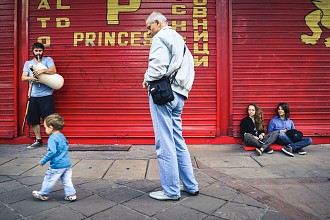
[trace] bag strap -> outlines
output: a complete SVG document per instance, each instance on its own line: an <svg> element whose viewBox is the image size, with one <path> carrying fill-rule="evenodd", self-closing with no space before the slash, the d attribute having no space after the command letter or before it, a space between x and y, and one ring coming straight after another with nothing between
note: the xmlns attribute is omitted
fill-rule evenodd
<svg viewBox="0 0 330 220"><path fill-rule="evenodd" d="M183 62L183 59L182 61L179 68L174 72L176 73L171 74L169 77L170 84L172 84L174 81L178 71L181 67ZM186 50L186 46L184 43L184 48L183 57L184 57Z"/></svg>

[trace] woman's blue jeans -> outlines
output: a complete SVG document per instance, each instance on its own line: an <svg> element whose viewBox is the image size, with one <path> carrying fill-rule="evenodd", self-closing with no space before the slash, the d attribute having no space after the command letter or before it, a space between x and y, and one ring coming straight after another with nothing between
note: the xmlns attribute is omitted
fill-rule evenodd
<svg viewBox="0 0 330 220"><path fill-rule="evenodd" d="M181 116L184 104L184 97L174 91L175 100L164 105L155 105L150 94L149 97L149 104L154 130L159 171L161 184L165 194L171 197L180 197L180 180L181 180L185 189L190 192L198 191L198 184L195 179L189 151L182 135L182 123Z"/></svg>
<svg viewBox="0 0 330 220"><path fill-rule="evenodd" d="M305 147L312 144L312 139L310 138L305 138L302 140L298 142L294 143L291 140L285 133L286 132L279 132L279 135L277 140L276 143L287 146L289 143L293 150L297 150Z"/></svg>

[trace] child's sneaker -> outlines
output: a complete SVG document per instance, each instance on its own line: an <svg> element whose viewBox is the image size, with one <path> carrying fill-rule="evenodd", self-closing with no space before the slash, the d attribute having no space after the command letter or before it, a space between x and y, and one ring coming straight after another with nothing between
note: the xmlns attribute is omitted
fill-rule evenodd
<svg viewBox="0 0 330 220"><path fill-rule="evenodd" d="M41 195L39 191L33 191L32 194L34 197L38 199L43 201L48 200L49 197L45 195Z"/></svg>
<svg viewBox="0 0 330 220"><path fill-rule="evenodd" d="M64 199L67 201L72 201L70 202L76 201L77 197L76 198L76 194L72 194L74 195L67 196L66 195Z"/></svg>

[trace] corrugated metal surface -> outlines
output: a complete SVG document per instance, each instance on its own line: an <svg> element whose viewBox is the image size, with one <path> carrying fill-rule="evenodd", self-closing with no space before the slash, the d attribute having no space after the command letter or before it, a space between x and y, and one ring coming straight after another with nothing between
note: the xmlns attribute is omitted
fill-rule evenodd
<svg viewBox="0 0 330 220"><path fill-rule="evenodd" d="M203 1L156 1L132 1L82 1L78 0L60 1L62 5L56 5L54 0L45 5L45 1L31 0L29 4L29 48L39 38L44 43L50 43L45 52L45 56L51 56L55 61L58 72L65 78L65 83L62 89L55 91L56 111L63 114L66 120L65 132L68 137L86 139L105 138L153 137L153 132L148 106L147 91L142 89L143 76L147 66L150 40L146 38L146 32L144 19L152 10L158 10L164 13L170 21L176 21L176 25L185 25L176 29L185 37L188 46L196 58L196 80L183 114L184 136L211 137L216 135L216 61L215 0ZM203 58L208 61L199 62Z"/></svg>
<svg viewBox="0 0 330 220"><path fill-rule="evenodd" d="M262 0L258 1L250 0L233 0L233 122L234 135L238 136L239 122L246 114L247 103L258 102L264 111L266 124L276 113L276 107L279 102L288 102L292 113L291 117L294 121L297 128L302 130L306 135L319 136L330 136L330 51L329 39L330 35L329 27L322 27L323 33L315 45L305 44L301 39L302 34L312 34L305 21L305 16L310 13L322 13L311 1L294 0L290 1L280 0ZM330 1L322 1L324 12L329 11L330 7ZM323 24L329 24L329 17L324 16ZM320 14L313 19L315 24L320 23L316 20L322 16ZM324 38L328 38L328 42L326 47Z"/></svg>
<svg viewBox="0 0 330 220"><path fill-rule="evenodd" d="M14 98L14 92L15 88L14 84L15 78L13 69L14 63L14 10L15 2L11 0L1 0L0 3L0 49L0 67L1 71L0 78L0 138L11 138L15 136L15 131L16 127L14 113L15 113L14 108L15 101Z"/></svg>

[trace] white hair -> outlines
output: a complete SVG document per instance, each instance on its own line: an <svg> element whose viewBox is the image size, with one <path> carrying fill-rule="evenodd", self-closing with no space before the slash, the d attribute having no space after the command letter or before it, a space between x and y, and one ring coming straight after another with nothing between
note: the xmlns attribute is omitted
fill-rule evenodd
<svg viewBox="0 0 330 220"><path fill-rule="evenodd" d="M150 23L154 23L157 19L160 23L167 23L167 19L166 18L162 13L154 11L155 12L153 12L148 16L147 21L148 19Z"/></svg>

